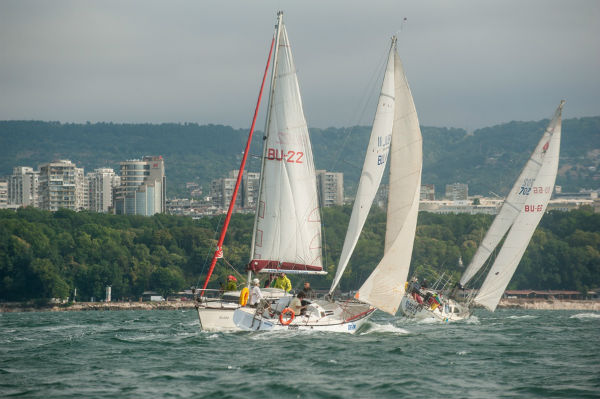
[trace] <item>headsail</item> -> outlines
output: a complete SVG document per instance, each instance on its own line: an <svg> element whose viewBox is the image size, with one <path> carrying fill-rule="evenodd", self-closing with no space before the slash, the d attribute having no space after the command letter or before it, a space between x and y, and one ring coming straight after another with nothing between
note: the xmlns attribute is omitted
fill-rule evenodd
<svg viewBox="0 0 600 399"><path fill-rule="evenodd" d="M357 298L376 307L381 310L395 315L401 300L410 265L417 220L420 192L422 161L422 139L416 111L411 92L399 57L396 52L394 39L394 47L395 107L390 154L390 177L384 257L357 293Z"/></svg>
<svg viewBox="0 0 600 399"><path fill-rule="evenodd" d="M491 311L494 311L502 295L513 275L528 245L531 238L545 211L553 190L558 168L561 136L561 114L564 101L562 101L557 110L554 117L545 133L541 143L536 148L534 155L541 163L539 171L529 187L527 198L513 224L497 257L475 299L476 303L484 306Z"/></svg>
<svg viewBox="0 0 600 399"><path fill-rule="evenodd" d="M258 272L283 270L297 272L322 273L321 245L321 225L317 194L314 163L307 125L304 115L296 71L286 30L280 13L277 34L277 47L275 56L274 71L264 147L260 194L257 210L251 260L248 269Z"/></svg>
<svg viewBox="0 0 600 399"><path fill-rule="evenodd" d="M378 103L368 146L351 216L336 273L329 291L330 295L335 290L346 268L361 232L380 184L387 162L394 118L395 103L394 66L395 42L391 46Z"/></svg>
<svg viewBox="0 0 600 399"><path fill-rule="evenodd" d="M546 130L512 188L502 206L499 212L478 248L469 265L461 277L460 283L465 286L469 281L481 268L512 225L528 199L534 186L533 183L542 166L542 162L545 157L546 153L543 148L552 136L558 123L559 134L560 136L560 112L562 109L562 102L553 119Z"/></svg>

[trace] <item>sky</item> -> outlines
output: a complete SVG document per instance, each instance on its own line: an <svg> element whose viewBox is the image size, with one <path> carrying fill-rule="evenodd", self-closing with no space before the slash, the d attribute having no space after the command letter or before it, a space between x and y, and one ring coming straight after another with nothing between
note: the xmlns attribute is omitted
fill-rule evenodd
<svg viewBox="0 0 600 399"><path fill-rule="evenodd" d="M171 122L230 125L239 129L250 126L278 10L283 10L300 83L306 119L310 127L339 127L371 124L390 37L398 33L398 48L422 125L473 129L516 120L537 120L550 118L562 98L567 100L562 117L600 116L600 1L529 0L475 1L457 0L331 0L327 1L239 0L87 0L1 0L0 5L0 120L39 120L67 122L156 123Z"/></svg>

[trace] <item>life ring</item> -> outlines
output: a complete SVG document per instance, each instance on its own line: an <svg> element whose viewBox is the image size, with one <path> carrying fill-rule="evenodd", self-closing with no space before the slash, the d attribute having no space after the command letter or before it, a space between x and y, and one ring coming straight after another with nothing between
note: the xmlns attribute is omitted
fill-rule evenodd
<svg viewBox="0 0 600 399"><path fill-rule="evenodd" d="M242 306L246 306L247 303L249 298L249 289L246 287L244 287L241 291L239 299L239 304Z"/></svg>
<svg viewBox="0 0 600 399"><path fill-rule="evenodd" d="M279 320L282 325L288 325L294 320L295 316L295 312L290 308L285 308L281 313L279 316ZM284 315L288 314L289 312L290 318L284 321Z"/></svg>

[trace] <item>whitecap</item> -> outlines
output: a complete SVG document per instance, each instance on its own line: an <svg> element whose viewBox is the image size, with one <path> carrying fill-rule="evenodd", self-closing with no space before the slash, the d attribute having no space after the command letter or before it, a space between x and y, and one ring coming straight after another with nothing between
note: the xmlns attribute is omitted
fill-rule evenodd
<svg viewBox="0 0 600 399"><path fill-rule="evenodd" d="M581 313L574 315L570 316L570 318L583 319L596 319L600 318L600 314L596 313Z"/></svg>
<svg viewBox="0 0 600 399"><path fill-rule="evenodd" d="M468 351L463 351L465 350L457 352L456 353L457 355L462 356L466 355L472 352Z"/></svg>
<svg viewBox="0 0 600 399"><path fill-rule="evenodd" d="M534 319L538 317L539 316L528 315L524 315L520 316L516 315L513 315L506 318L511 319Z"/></svg>
<svg viewBox="0 0 600 399"><path fill-rule="evenodd" d="M472 324L479 325L480 323L480 322L477 316L472 316L465 320L466 324Z"/></svg>
<svg viewBox="0 0 600 399"><path fill-rule="evenodd" d="M377 333L391 333L395 334L400 335L410 334L410 332L404 329L391 324L378 324L371 321L368 330L364 332L364 334Z"/></svg>

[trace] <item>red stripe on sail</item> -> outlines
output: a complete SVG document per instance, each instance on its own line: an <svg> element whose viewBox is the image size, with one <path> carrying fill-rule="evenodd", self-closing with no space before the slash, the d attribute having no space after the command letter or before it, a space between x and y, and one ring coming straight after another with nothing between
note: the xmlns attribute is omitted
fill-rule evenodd
<svg viewBox="0 0 600 399"><path fill-rule="evenodd" d="M271 269L276 269L284 271L288 271L292 270L296 271L300 270L313 271L321 271L323 270L322 266L316 265L310 265L298 263L288 262L281 262L272 260L260 259L255 259L250 262L247 269L256 272L266 268Z"/></svg>

